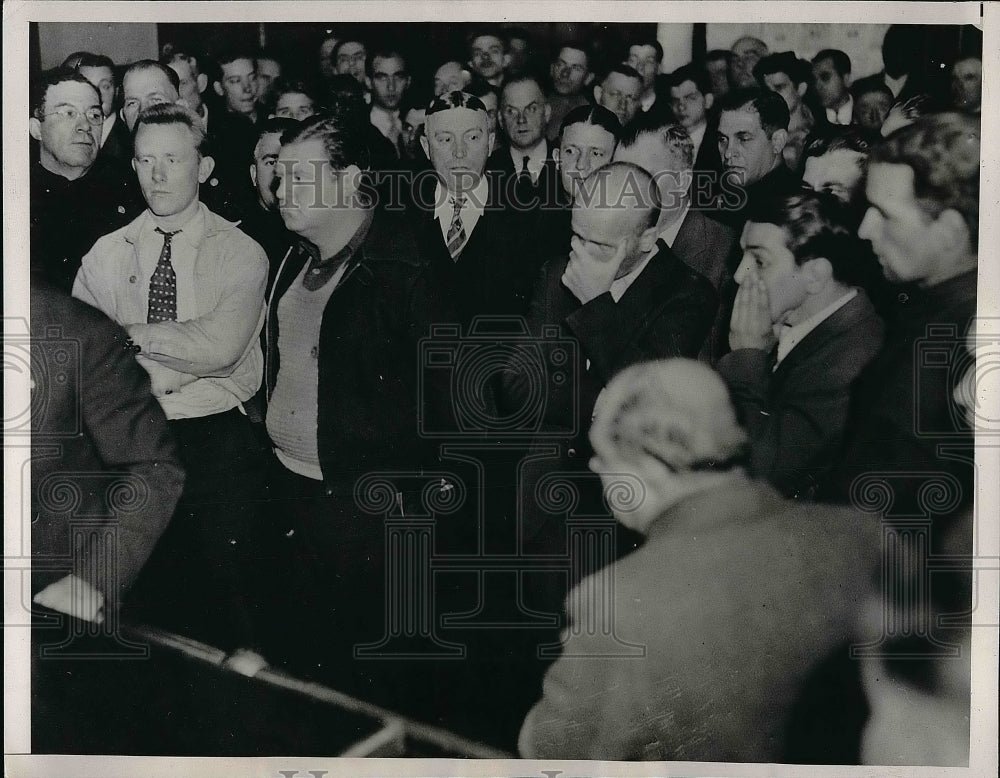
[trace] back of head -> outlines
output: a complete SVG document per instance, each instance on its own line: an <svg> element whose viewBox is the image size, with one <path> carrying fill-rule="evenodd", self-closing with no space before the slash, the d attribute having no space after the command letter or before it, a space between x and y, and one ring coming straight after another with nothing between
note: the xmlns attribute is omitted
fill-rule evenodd
<svg viewBox="0 0 1000 778"><path fill-rule="evenodd" d="M643 137L650 137L654 138L672 151L685 170L693 169L694 157L694 144L688 132L680 124L673 122L650 122L636 124L626 129L621 137L620 148L624 149L631 148ZM659 171L649 171L655 173Z"/></svg>
<svg viewBox="0 0 1000 778"><path fill-rule="evenodd" d="M726 386L719 374L701 362L681 358L635 364L617 374L607 386L590 432L595 451L612 451L622 463L637 464L650 456L675 473L706 471L722 472L742 463L747 453L749 442L748 434L740 426Z"/></svg>
<svg viewBox="0 0 1000 778"><path fill-rule="evenodd" d="M790 119L789 109L784 99L778 94L766 89L750 87L731 91L720 101L718 107L720 114L729 111L751 111L758 114L761 126L767 136L771 137L776 130L787 130Z"/></svg>
<svg viewBox="0 0 1000 778"><path fill-rule="evenodd" d="M945 210L953 209L962 216L968 229L972 248L977 250L979 213L981 133L979 119L955 112L924 115L898 131L873 148L869 161L870 165L879 163L905 165L913 170L914 177L913 186L917 202L934 219Z"/></svg>

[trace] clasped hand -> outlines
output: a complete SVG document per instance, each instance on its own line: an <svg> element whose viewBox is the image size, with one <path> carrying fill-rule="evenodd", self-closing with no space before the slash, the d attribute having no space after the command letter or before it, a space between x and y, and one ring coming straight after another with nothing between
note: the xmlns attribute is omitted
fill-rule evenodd
<svg viewBox="0 0 1000 778"><path fill-rule="evenodd" d="M740 285L736 295L730 325L729 343L732 350L749 348L770 351L776 343L773 326L770 302L767 288L756 267L752 267Z"/></svg>
<svg viewBox="0 0 1000 778"><path fill-rule="evenodd" d="M571 250L568 264L561 280L564 285L584 304L610 290L624 258L627 245L625 240L620 241L615 253L610 260L603 260L590 254L584 244L576 235L571 238Z"/></svg>

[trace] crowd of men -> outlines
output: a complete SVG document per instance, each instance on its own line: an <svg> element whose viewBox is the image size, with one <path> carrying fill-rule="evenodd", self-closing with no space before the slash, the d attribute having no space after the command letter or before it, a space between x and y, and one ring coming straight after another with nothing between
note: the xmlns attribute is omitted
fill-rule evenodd
<svg viewBox="0 0 1000 778"><path fill-rule="evenodd" d="M171 41L158 60L118 63L113 52L79 52L33 80L30 117L32 334L81 338L68 389L40 369L32 495L36 554L71 558L73 568L35 577L35 603L93 623L119 612L224 649L229 668L251 675L267 663L533 757L801 762L949 760L968 731L968 656L950 687L930 668L911 674L869 668L856 699L839 698L849 644L866 639L866 601L887 610L871 583L896 520L928 515L932 551L969 555L975 481L968 386L974 381L979 202L981 54L969 51L950 63L950 93L931 91L909 27L890 27L883 46L884 71L854 80L849 55L827 48L808 61L749 37L666 74L661 43L643 38L600 60L584 41L560 42L545 65L525 30L472 29L466 51L440 63L422 94L396 39L326 38L314 73L262 51L200 52ZM912 685L959 712L927 742L886 714L902 741L861 725L893 684ZM53 497L62 478L98 470L139 480L138 505L122 510L92 479L69 509ZM401 585L390 527L431 517L431 553ZM81 543L68 529L74 516L114 516L114 554ZM572 533L581 516L609 530L595 548ZM964 578L928 609L963 603ZM61 457L42 453L76 422ZM52 411L60 402L79 404L79 417ZM903 636L930 645L944 639L937 633ZM494 564L513 555L524 570Z"/></svg>

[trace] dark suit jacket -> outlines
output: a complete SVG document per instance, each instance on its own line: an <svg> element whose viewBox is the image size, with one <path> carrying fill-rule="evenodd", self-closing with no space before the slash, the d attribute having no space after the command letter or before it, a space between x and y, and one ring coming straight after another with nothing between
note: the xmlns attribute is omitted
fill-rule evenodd
<svg viewBox="0 0 1000 778"><path fill-rule="evenodd" d="M950 510L970 506L976 491L973 460L974 433L954 399L954 391L970 362L965 340L971 321L976 314L977 272L973 270L929 288L909 288L909 299L888 322L884 348L859 378L852 401L849 435L834 472L819 494L824 500L849 501L857 478L878 476L894 494L892 511L941 514L949 510L926 494L923 487L937 478L945 491L956 499Z"/></svg>
<svg viewBox="0 0 1000 778"><path fill-rule="evenodd" d="M360 475L379 470L415 471L436 457L436 446L421 437L418 422L418 381L428 377L420 373L419 341L428 335L431 324L456 320L431 267L415 253L412 235L400 215L377 212L368 233L330 297L323 314L318 351L318 445L320 464L327 487L351 501L353 484ZM278 305L310 257L302 248L290 253L278 272L268 305L266 364L267 397L271 398L280 372ZM450 413L450 389L445 381L443 385L432 384L425 389L432 409L440 405L442 414Z"/></svg>
<svg viewBox="0 0 1000 778"><path fill-rule="evenodd" d="M581 489L580 504L593 506L590 512L603 513L599 483L585 472L591 449L587 435L595 404L602 389L617 373L636 362L680 356L694 358L704 342L715 315L717 298L708 280L688 268L667 246L663 244L617 304L608 292L583 305L560 281L569 259L552 260L545 265L535 288L528 317L529 330L537 338L546 328L555 328L558 334L536 341L543 365L549 369L544 378L544 422L522 467L520 490L523 533L529 548L550 553L565 553L565 514L553 514L539 500L536 489L542 479L554 473L583 473L585 477L574 484ZM523 367L534 363L530 358L512 363L505 373L501 408L508 414L527 406L539 390L537 373ZM539 608L558 608L565 591L565 581L554 598L549 591L541 593L537 602ZM560 443L556 454L542 452L554 442ZM566 365L569 380L555 380ZM555 351L568 352L568 358L561 360Z"/></svg>
<svg viewBox="0 0 1000 778"><path fill-rule="evenodd" d="M558 168L552 157L552 145L546 141L546 160L538 177L524 197L518 189L519 196L517 202L533 209L557 206L563 202ZM506 202L512 205L516 202L511 195L515 193L517 176L521 166L515 166L509 147L504 147L495 150L487 162L487 169L506 176L504 194Z"/></svg>
<svg viewBox="0 0 1000 778"><path fill-rule="evenodd" d="M714 198L718 195L721 176L725 169L718 148L718 119L710 115L707 120L706 130L694 161L694 178L692 184L692 201L699 207L710 208L714 202Z"/></svg>
<svg viewBox="0 0 1000 778"><path fill-rule="evenodd" d="M151 394L148 376L125 346L125 332L103 314L47 284L32 281L31 291L32 427L31 503L32 517L33 593L72 572L101 591L113 603L132 583L171 518L183 487L184 475L163 411ZM74 537L73 522L85 522L98 526ZM105 533L113 532L113 547Z"/></svg>
<svg viewBox="0 0 1000 778"><path fill-rule="evenodd" d="M719 201L715 211L708 214L713 218L729 226L740 234L746 221L746 212L749 204L770 198L797 194L801 188L801 178L782 162L777 167L758 181L745 188L745 194L741 191L736 181L724 176L722 182Z"/></svg>
<svg viewBox="0 0 1000 778"><path fill-rule="evenodd" d="M768 479L787 496L813 496L818 482L826 476L845 436L853 384L861 372L877 355L883 343L883 324L864 292L859 291L855 298L836 311L803 338L785 357L773 372L774 354L755 349L740 349L723 356L716 367L729 386L736 408L751 436L751 471L755 477Z"/></svg>
<svg viewBox="0 0 1000 778"><path fill-rule="evenodd" d="M507 179L502 173L487 172L489 193L484 212L476 224L458 258L454 261L448 252L439 221L435 217L434 208L436 176L423 176L419 181L417 199L407 207L419 254L430 262L449 286L464 322L477 315L494 316L524 315L527 309L530 292L542 261L534 235L536 213L512 208L507 204L504 192Z"/></svg>
<svg viewBox="0 0 1000 778"><path fill-rule="evenodd" d="M769 486L734 475L731 482L689 497L669 508L649 527L645 545L613 566L614 589L608 589L608 570L591 576L566 599L571 625L564 633L563 653L544 677L543 696L526 718L518 741L521 757L537 759L663 760L749 762L786 762L789 746L796 744L807 762L823 762L826 742L811 743L812 750L785 739L799 696L816 665L850 637L879 559L881 527L876 519L844 510L785 502Z"/></svg>
<svg viewBox="0 0 1000 778"><path fill-rule="evenodd" d="M729 227L706 216L700 211L693 209L688 212L672 246L674 253L690 267L704 276L711 282L720 298L715 321L698 357L711 365L728 350L728 329L731 312L731 296L726 293L732 281L731 267L738 266L740 253L739 236Z"/></svg>

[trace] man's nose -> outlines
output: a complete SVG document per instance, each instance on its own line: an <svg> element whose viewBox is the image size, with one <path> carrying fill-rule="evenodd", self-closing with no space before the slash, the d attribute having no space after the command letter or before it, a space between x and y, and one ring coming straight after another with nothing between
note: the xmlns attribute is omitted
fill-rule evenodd
<svg viewBox="0 0 1000 778"><path fill-rule="evenodd" d="M870 240L872 236L871 229L871 224L873 217L873 209L869 208L866 212L864 217L858 229L858 237L866 240Z"/></svg>
<svg viewBox="0 0 1000 778"><path fill-rule="evenodd" d="M153 166L152 171L152 176L155 181L162 181L166 179L166 165L164 161L156 161Z"/></svg>
<svg viewBox="0 0 1000 778"><path fill-rule="evenodd" d="M744 254L744 255L734 275L734 279L738 285L742 285L750 272L750 267L752 260L749 254Z"/></svg>
<svg viewBox="0 0 1000 778"><path fill-rule="evenodd" d="M578 155L576 162L576 170L586 172L590 170L590 162L589 157L585 154L582 153Z"/></svg>
<svg viewBox="0 0 1000 778"><path fill-rule="evenodd" d="M467 145L465 141L460 138L455 144L453 153L456 158L464 158L467 154Z"/></svg>

